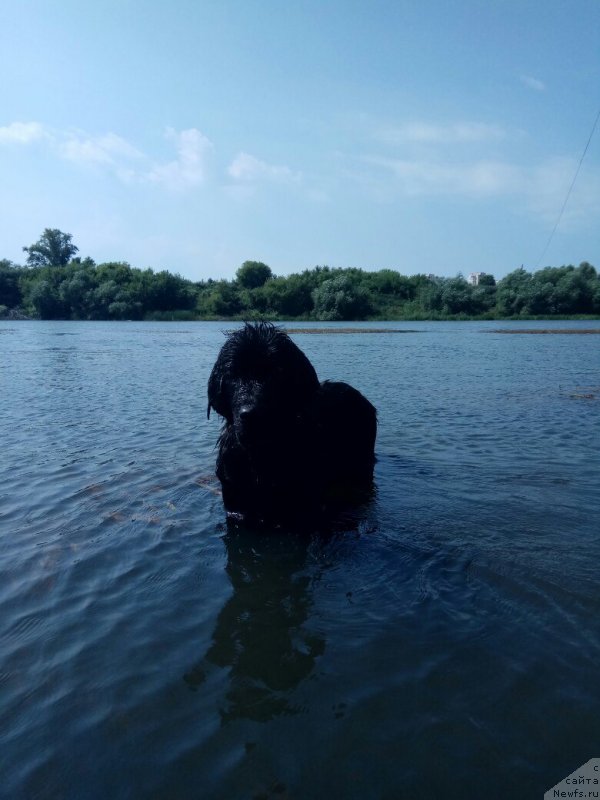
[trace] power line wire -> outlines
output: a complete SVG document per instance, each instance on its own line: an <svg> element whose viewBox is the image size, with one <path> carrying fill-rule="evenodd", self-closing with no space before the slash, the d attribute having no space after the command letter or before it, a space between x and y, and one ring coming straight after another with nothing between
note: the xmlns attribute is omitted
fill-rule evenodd
<svg viewBox="0 0 600 800"><path fill-rule="evenodd" d="M577 178L584 159L592 139L600 117L600 108L599 110L590 133L573 178L568 190L564 201L556 222L542 252L537 262L535 270L538 269L548 249L561 220Z"/></svg>

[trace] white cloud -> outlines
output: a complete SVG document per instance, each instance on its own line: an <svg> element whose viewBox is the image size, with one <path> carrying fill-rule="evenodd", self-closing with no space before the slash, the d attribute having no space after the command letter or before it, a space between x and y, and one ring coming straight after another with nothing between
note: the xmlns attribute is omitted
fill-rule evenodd
<svg viewBox="0 0 600 800"><path fill-rule="evenodd" d="M165 137L175 152L175 158L161 161L142 151L124 138L113 132L94 134L81 130L50 130L36 122L13 122L0 128L0 145L12 143L26 145L45 138L50 154L78 165L110 173L126 184L152 184L174 191L190 190L205 183L209 177L215 148L212 142L197 127L178 131L173 128L166 128ZM250 191L251 184L260 179L287 181L297 180L297 176L286 167L273 166L241 152L229 167L229 175L239 181L239 189L244 183Z"/></svg>
<svg viewBox="0 0 600 800"><path fill-rule="evenodd" d="M213 150L213 146L209 139L195 128L179 131L169 128L165 132L166 139L175 146L176 159L162 163L152 163L149 157L125 139L111 132L96 137L82 132L64 134L58 146L58 151L61 157L80 164L85 164L105 168L112 172L124 183L149 182L166 187L171 190L182 190L195 187L203 183L206 177L208 160Z"/></svg>
<svg viewBox="0 0 600 800"><path fill-rule="evenodd" d="M108 133L101 136L92 137L80 133L78 134L69 134L65 140L59 145L59 152L64 158L76 162L111 166L121 169L120 163L124 160L139 159L143 158L143 154L123 138L113 133Z"/></svg>
<svg viewBox="0 0 600 800"><path fill-rule="evenodd" d="M299 173L294 173L289 167L285 166L270 165L244 152L240 152L231 163L227 171L229 175L237 181L252 182L265 179L274 181L289 182L298 181L300 177Z"/></svg>
<svg viewBox="0 0 600 800"><path fill-rule="evenodd" d="M506 136L506 132L499 126L485 123L464 121L445 125L439 125L423 122L412 122L398 127L385 129L378 132L377 138L390 144L416 143L425 144L471 143L502 139Z"/></svg>
<svg viewBox="0 0 600 800"><path fill-rule="evenodd" d="M548 223L555 222L565 200L577 168L577 160L570 158L552 158L528 171L524 177L523 190L528 202L528 207ZM567 202L560 224L561 228L575 228L582 222L589 220L597 220L600 216L600 173L597 167L590 163L584 165L577 178Z"/></svg>
<svg viewBox="0 0 600 800"><path fill-rule="evenodd" d="M525 75L521 75L520 80L525 86L531 89L536 91L541 92L546 90L546 85L540 80L532 76Z"/></svg>
<svg viewBox="0 0 600 800"><path fill-rule="evenodd" d="M205 182L211 155L214 149L210 140L195 128L179 131L170 128L166 129L166 138L176 149L176 159L162 163L155 161L124 138L113 132L95 135L79 130L49 130L37 122L15 122L0 128L0 144L16 143L26 145L41 139L46 140L51 152L56 156L76 164L105 170L113 174L121 181L128 184L152 182L176 191L197 186Z"/></svg>
<svg viewBox="0 0 600 800"><path fill-rule="evenodd" d="M165 136L176 145L177 158L172 161L154 166L145 176L149 181L164 185L173 190L180 190L197 186L203 183L207 176L209 161L214 149L212 142L197 129L193 128L178 132L169 127Z"/></svg>
<svg viewBox="0 0 600 800"><path fill-rule="evenodd" d="M489 195L511 191L519 181L519 170L513 166L502 162L484 160L472 163L456 164L422 160L408 160L377 157L366 157L367 163L383 168L393 173L402 191L409 195L432 194Z"/></svg>
<svg viewBox="0 0 600 800"><path fill-rule="evenodd" d="M8 144L12 143L21 144L28 144L34 141L42 139L48 136L47 132L41 124L36 122L30 122L26 123L20 122L13 122L6 126L0 128L0 144Z"/></svg>
<svg viewBox="0 0 600 800"><path fill-rule="evenodd" d="M397 157L389 152L369 153L353 162L352 172L346 173L347 177L361 183L364 190L380 202L389 202L400 196L452 197L479 200L502 199L519 213L531 214L548 222L554 222L564 202L577 167L575 159L546 157L534 163L518 160L510 145L524 135L522 131L505 129L498 125L476 122L455 122L451 124L434 124L415 121L392 128L380 129L376 135L378 141L398 145ZM587 223L600 215L600 178L598 168L588 162L579 175L566 207L560 226Z"/></svg>
<svg viewBox="0 0 600 800"><path fill-rule="evenodd" d="M369 155L362 161L390 176L391 180L374 180L373 173L357 176L375 197L390 199L399 193L408 196L447 196L480 199L505 198L513 203L516 210L533 214L548 224L555 222L569 190L577 165L574 158L552 158L532 166L524 166L506 161L478 160L460 163L438 160L395 159ZM579 174L561 221L561 227L572 227L595 220L600 216L600 175L597 167L590 165Z"/></svg>

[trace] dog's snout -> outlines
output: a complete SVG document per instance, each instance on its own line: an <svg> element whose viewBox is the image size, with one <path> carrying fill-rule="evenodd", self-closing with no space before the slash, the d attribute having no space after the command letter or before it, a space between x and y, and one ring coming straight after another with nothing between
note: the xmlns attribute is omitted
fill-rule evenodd
<svg viewBox="0 0 600 800"><path fill-rule="evenodd" d="M239 441L245 444L255 439L261 435L261 415L258 408L255 404L243 404L237 411L235 427Z"/></svg>
<svg viewBox="0 0 600 800"><path fill-rule="evenodd" d="M251 421L256 418L257 411L255 406L245 405L240 408L239 415L243 423L247 423Z"/></svg>
<svg viewBox="0 0 600 800"><path fill-rule="evenodd" d="M248 434L256 432L261 424L261 414L259 409L256 404L251 404L245 403L239 408L237 416L240 430Z"/></svg>

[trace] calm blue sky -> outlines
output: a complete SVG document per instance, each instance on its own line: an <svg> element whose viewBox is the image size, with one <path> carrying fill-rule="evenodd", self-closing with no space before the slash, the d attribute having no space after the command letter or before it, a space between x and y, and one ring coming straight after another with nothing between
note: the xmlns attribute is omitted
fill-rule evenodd
<svg viewBox="0 0 600 800"><path fill-rule="evenodd" d="M500 277L520 265L535 269L556 221L600 105L600 3L596 0L499 0L323 1L79 0L20 0L4 4L0 42L0 256L22 263L22 246L34 242L46 226L72 233L81 253L97 260L128 260L133 266L170 269L190 278L231 277L245 259L265 260L278 275L323 264L451 275L480 269ZM559 227L541 265L590 261L600 268L600 128L593 139Z"/></svg>

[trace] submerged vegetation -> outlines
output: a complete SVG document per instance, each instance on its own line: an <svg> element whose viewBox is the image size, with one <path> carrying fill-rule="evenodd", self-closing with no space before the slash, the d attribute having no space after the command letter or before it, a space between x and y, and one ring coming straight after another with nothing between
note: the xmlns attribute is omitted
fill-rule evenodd
<svg viewBox="0 0 600 800"><path fill-rule="evenodd" d="M547 267L532 273L520 268L496 282L493 276L480 273L477 286L461 277L443 278L423 274L406 276L390 268L376 271L319 266L286 276L276 276L264 262L247 261L238 269L234 280L191 281L171 272L135 268L124 262L95 263L94 259L76 256L78 249L72 242L72 236L55 229L46 229L36 244L22 248L29 254L24 266L0 259L0 317L85 320L136 319L172 320L219 319L381 320L532 318L539 317L600 316L600 276L591 264L584 262L577 266Z"/></svg>

